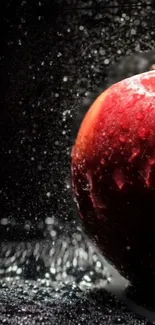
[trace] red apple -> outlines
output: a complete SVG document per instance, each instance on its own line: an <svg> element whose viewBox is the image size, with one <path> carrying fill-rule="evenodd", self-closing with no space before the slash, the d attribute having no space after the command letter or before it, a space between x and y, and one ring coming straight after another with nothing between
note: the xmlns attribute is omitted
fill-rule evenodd
<svg viewBox="0 0 155 325"><path fill-rule="evenodd" d="M145 281L148 275L151 280L155 272L155 71L149 71L121 81L113 85L101 94L92 105L85 116L78 133L72 152L72 182L74 195L76 200L80 216L87 232L99 248L105 257L119 270L121 274L133 282Z"/></svg>

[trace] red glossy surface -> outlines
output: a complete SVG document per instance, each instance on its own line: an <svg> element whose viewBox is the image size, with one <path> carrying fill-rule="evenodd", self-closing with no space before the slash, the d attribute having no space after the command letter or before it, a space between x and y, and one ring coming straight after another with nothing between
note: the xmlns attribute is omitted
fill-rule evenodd
<svg viewBox="0 0 155 325"><path fill-rule="evenodd" d="M72 151L72 182L74 194L82 221L86 230L108 260L113 263L120 272L133 281L137 281L138 272L152 275L155 270L155 71L150 71L145 73L128 78L112 86L100 95L89 109L80 127L75 144Z"/></svg>

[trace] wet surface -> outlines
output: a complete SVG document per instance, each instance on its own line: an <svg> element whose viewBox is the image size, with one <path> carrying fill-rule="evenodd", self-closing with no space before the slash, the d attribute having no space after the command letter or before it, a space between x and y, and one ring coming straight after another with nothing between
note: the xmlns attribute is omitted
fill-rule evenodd
<svg viewBox="0 0 155 325"><path fill-rule="evenodd" d="M62 289L57 290L52 288L51 282L39 281L35 282L31 281L21 282L23 281L0 281L0 306L1 310L0 317L1 324L18 324L22 325L33 324L52 324L50 325L58 324L62 325L69 324L83 325L84 324L92 325L107 324L111 325L120 324L135 324L136 319L132 312L128 311L128 309L109 294L103 291L97 291L92 293L84 294L77 287L67 285ZM139 319L136 324L148 324L147 322L143 322Z"/></svg>

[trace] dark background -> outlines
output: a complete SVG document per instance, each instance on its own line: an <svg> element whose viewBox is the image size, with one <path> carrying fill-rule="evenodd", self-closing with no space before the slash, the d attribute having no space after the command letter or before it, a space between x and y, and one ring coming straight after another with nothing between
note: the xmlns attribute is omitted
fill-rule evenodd
<svg viewBox="0 0 155 325"><path fill-rule="evenodd" d="M0 262L1 290L0 294L1 308L0 321L5 324L140 324L137 318L113 298L106 294L93 293L83 294L72 282L83 283L84 276L89 274L92 288L101 276L104 265L97 269L98 259L84 235L72 206L70 182L70 151L82 117L91 102L102 89L119 78L125 77L148 69L150 63L154 61L154 54L141 56L140 51L153 51L155 44L155 12L154 3L150 1L81 1L70 0L19 1L1 1L0 22L0 160L0 204L1 208L0 223ZM128 59L111 68L111 64L136 51L140 61L139 67L136 61Z"/></svg>

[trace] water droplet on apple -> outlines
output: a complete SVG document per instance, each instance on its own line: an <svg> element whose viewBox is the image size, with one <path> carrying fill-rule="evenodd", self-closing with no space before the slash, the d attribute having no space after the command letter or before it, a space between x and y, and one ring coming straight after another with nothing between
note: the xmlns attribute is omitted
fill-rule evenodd
<svg viewBox="0 0 155 325"><path fill-rule="evenodd" d="M100 161L100 162L102 166L105 165L105 159L103 157Z"/></svg>
<svg viewBox="0 0 155 325"><path fill-rule="evenodd" d="M138 132L139 137L144 140L149 136L150 132L150 130L145 128L146 127L143 127L139 129Z"/></svg>
<svg viewBox="0 0 155 325"><path fill-rule="evenodd" d="M132 151L132 153L129 159L127 160L130 162L135 158L137 157L140 152L140 149L138 148L133 148Z"/></svg>
<svg viewBox="0 0 155 325"><path fill-rule="evenodd" d="M110 129L112 130L109 130L108 134L110 138L114 133L114 129Z"/></svg>
<svg viewBox="0 0 155 325"><path fill-rule="evenodd" d="M123 118L120 122L121 126L123 130L128 130L129 128L128 122L124 119L126 118Z"/></svg>
<svg viewBox="0 0 155 325"><path fill-rule="evenodd" d="M126 137L124 135L120 135L119 137L119 141L122 143L125 143L126 141Z"/></svg>
<svg viewBox="0 0 155 325"><path fill-rule="evenodd" d="M136 119L141 121L142 119L143 121L144 116L145 116L143 112L138 112L136 115Z"/></svg>
<svg viewBox="0 0 155 325"><path fill-rule="evenodd" d="M113 178L119 189L121 190L123 186L125 183L125 178L123 173L121 169L116 168L113 174Z"/></svg>
<svg viewBox="0 0 155 325"><path fill-rule="evenodd" d="M145 183L147 187L150 187L150 181L151 169L151 165L149 163L149 161L148 161L144 168L143 172L141 172L142 177L143 176Z"/></svg>

